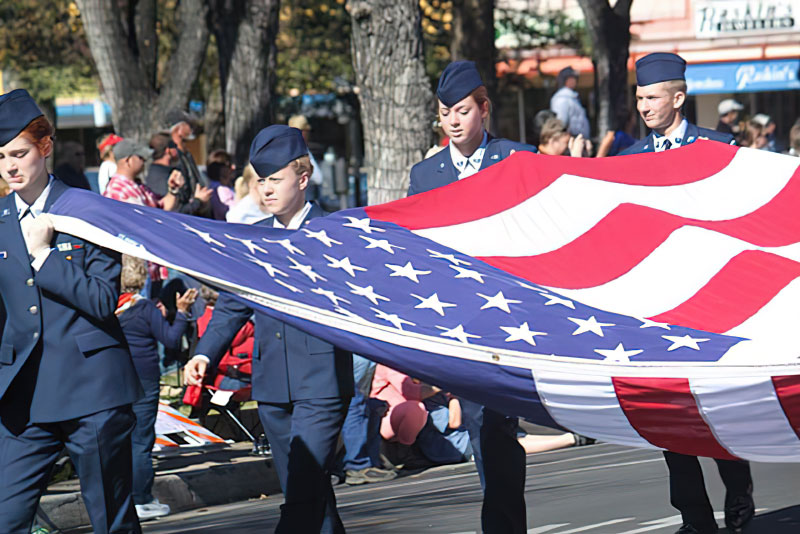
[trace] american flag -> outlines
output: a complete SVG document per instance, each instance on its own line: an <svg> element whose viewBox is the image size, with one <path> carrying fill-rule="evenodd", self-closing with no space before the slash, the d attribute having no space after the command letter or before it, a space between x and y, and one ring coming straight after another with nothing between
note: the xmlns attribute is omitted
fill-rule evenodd
<svg viewBox="0 0 800 534"><path fill-rule="evenodd" d="M178 269L235 295L304 330L462 396L543 424L555 424L604 441L706 456L783 462L800 460L800 386L797 343L792 334L800 314L793 285L800 226L793 208L799 203L798 159L702 141L679 150L609 159L587 160L519 153L466 180L424 194L379 206L345 211L312 220L297 231L229 224L127 205L73 189L53 206L57 228L113 249Z"/></svg>

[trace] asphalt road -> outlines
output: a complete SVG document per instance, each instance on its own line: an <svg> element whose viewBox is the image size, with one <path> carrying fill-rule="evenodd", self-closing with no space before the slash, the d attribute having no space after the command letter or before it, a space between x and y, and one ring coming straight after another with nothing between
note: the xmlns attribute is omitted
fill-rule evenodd
<svg viewBox="0 0 800 534"><path fill-rule="evenodd" d="M605 444L599 444L528 456L526 494L529 534L606 534L673 533L680 525L680 519L668 502L666 469L660 453ZM478 532L481 496L477 474L471 464L437 468L384 483L352 487L339 485L336 490L340 514L349 533L413 533L472 534ZM281 495L187 512L143 524L146 534L187 533L219 534L271 532L277 522ZM800 479L800 464L753 464L757 516L746 533L800 534L800 510L796 481ZM723 489L713 461L704 461L707 487L716 510L722 510ZM719 512L719 525L724 523Z"/></svg>

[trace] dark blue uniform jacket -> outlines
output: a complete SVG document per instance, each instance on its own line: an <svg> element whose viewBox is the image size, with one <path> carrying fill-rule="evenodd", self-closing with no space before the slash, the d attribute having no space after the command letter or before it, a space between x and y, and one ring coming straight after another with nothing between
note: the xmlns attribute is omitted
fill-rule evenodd
<svg viewBox="0 0 800 534"><path fill-rule="evenodd" d="M114 313L117 306L120 274L119 255L70 235L56 232L50 245L54 248L37 273L33 270L20 227L14 193L0 200L0 291L7 316L0 345L0 415L28 415L31 423L65 421L131 403L140 397L141 389L122 330ZM68 187L55 178L45 205L45 212Z"/></svg>
<svg viewBox="0 0 800 534"><path fill-rule="evenodd" d="M259 311L255 311L255 329L256 345L253 358L252 398L260 402L271 403L281 403L318 398L349 397L353 395L353 381L352 354L341 350L327 342L286 324ZM236 334L254 312L252 308L223 292L216 303L211 321L195 350L195 354L208 356L212 366L216 366ZM325 215L324 211L315 203L303 223L312 218ZM261 226L272 227L273 221L271 217L255 224Z"/></svg>
<svg viewBox="0 0 800 534"><path fill-rule="evenodd" d="M436 154L414 165L411 170L408 196L427 191L458 181L458 173L451 160L449 146L445 148ZM535 147L501 138L496 138L489 136L489 138L480 169L484 169L504 159L516 151L538 152Z"/></svg>
<svg viewBox="0 0 800 534"><path fill-rule="evenodd" d="M681 142L681 146L685 146L694 142L698 139L707 139L722 142L728 144L735 144L735 140L731 135L700 127L688 122L686 133ZM635 154L649 152L654 152L654 135L652 130L648 135L623 151L619 155Z"/></svg>

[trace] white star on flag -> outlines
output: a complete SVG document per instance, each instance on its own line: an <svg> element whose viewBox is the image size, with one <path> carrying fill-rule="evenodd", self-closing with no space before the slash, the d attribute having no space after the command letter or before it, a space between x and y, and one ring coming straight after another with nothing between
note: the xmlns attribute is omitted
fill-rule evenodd
<svg viewBox="0 0 800 534"><path fill-rule="evenodd" d="M343 224L344 227L351 227L363 231L368 234L372 233L372 231L379 232L385 232L385 230L383 229L370 226L371 218L365 218L359 219L351 216L345 217L351 222Z"/></svg>
<svg viewBox="0 0 800 534"><path fill-rule="evenodd" d="M419 283L418 275L430 275L432 271L428 270L426 271L414 269L410 261L403 266L389 264L385 264L386 267L393 271L389 276L392 277L404 277L416 283Z"/></svg>
<svg viewBox="0 0 800 534"><path fill-rule="evenodd" d="M488 301L479 309L498 308L510 314L509 304L520 304L522 301L506 299L500 290L495 296L489 296L478 293L476 294Z"/></svg>
<svg viewBox="0 0 800 534"><path fill-rule="evenodd" d="M398 315L394 314L388 314L378 309L374 308L369 308L376 313L376 317L387 321L393 324L394 327L400 330L403 330L402 325L407 324L411 326L416 326L416 324L412 322L402 319Z"/></svg>
<svg viewBox="0 0 800 534"><path fill-rule="evenodd" d="M307 237L319 240L321 242L329 248L333 246L333 244L341 245L342 242L333 239L329 237L324 229L316 232L306 229L301 230L306 233Z"/></svg>
<svg viewBox="0 0 800 534"><path fill-rule="evenodd" d="M672 351L684 347L700 351L699 343L709 341L709 338L694 338L687 334L683 336L675 336L665 335L661 337L673 343L667 349L667 351Z"/></svg>
<svg viewBox="0 0 800 534"><path fill-rule="evenodd" d="M290 269L298 270L308 277L312 282L316 282L318 278L326 282L327 279L313 271L313 267L310 265L305 265L298 262L292 257L287 257L293 264Z"/></svg>
<svg viewBox="0 0 800 534"><path fill-rule="evenodd" d="M460 267L456 265L450 265L449 267L457 271L458 274L454 278L466 278L473 279L477 281L482 284L484 283L483 279L483 275L477 271Z"/></svg>
<svg viewBox="0 0 800 534"><path fill-rule="evenodd" d="M601 323L596 320L595 316L592 316L588 319L583 319L568 317L569 320L575 323L578 327L572 334L573 336L588 332L591 332L601 337L605 336L601 327L608 326L606 327L617 326L612 323Z"/></svg>
<svg viewBox="0 0 800 534"><path fill-rule="evenodd" d="M499 327L509 335L505 340L506 342L523 341L533 346L536 346L535 340L535 336L540 335L548 335L544 332L531 331L527 322L525 322L518 327Z"/></svg>
<svg viewBox="0 0 800 534"><path fill-rule="evenodd" d="M390 301L390 299L378 294L374 292L373 288L374 287L370 285L365 287L358 286L346 281L345 283L353 290L350 292L358 296L362 296L366 298L371 301L375 306L379 305L378 300Z"/></svg>
<svg viewBox="0 0 800 534"><path fill-rule="evenodd" d="M302 290L299 289L279 279L274 279L275 282L284 287L288 289L293 293L302 293Z"/></svg>
<svg viewBox="0 0 800 534"><path fill-rule="evenodd" d="M477 339L482 336L474 335L470 334L464 331L463 326L460 324L454 328L449 329L439 326L436 327L444 331L439 335L452 338L459 340L462 344L468 344L468 339L473 338Z"/></svg>
<svg viewBox="0 0 800 534"><path fill-rule="evenodd" d="M226 233L224 236L229 239L235 241L242 243L249 250L250 254L255 254L256 249L264 254L268 254L267 250L264 249L249 239L241 239L230 235Z"/></svg>
<svg viewBox="0 0 800 534"><path fill-rule="evenodd" d="M194 228L182 222L181 223L185 229L197 235L203 239L207 243L216 245L225 248L225 245L212 237L210 233L201 231Z"/></svg>
<svg viewBox="0 0 800 534"><path fill-rule="evenodd" d="M340 301L350 304L349 300L339 297L332 291L323 289L318 287L318 288L311 289L312 293L318 294L327 298L335 305L333 306L338 306Z"/></svg>
<svg viewBox="0 0 800 534"><path fill-rule="evenodd" d="M249 261L260 266L265 269L270 276L274 278L276 273L286 277L290 276L288 274L276 268L270 263L251 256L245 256Z"/></svg>
<svg viewBox="0 0 800 534"><path fill-rule="evenodd" d="M608 360L619 362L630 362L629 358L643 352L644 351L635 349L631 350L626 350L621 342L619 343L615 349L595 349L595 352L603 356Z"/></svg>
<svg viewBox="0 0 800 534"><path fill-rule="evenodd" d="M437 293L433 293L430 297L422 297L415 294L410 295L420 300L420 303L414 307L418 309L430 309L437 312L441 316L445 315L443 308L456 307L456 304L444 302L440 301Z"/></svg>
<svg viewBox="0 0 800 534"><path fill-rule="evenodd" d="M574 303L570 300L559 297L555 295L547 294L541 294L545 297L549 299L548 301L544 303L545 306L556 305L562 305L570 308L574 310L575 308Z"/></svg>
<svg viewBox="0 0 800 534"><path fill-rule="evenodd" d="M328 267L337 269L341 269L348 273L351 277L355 277L355 271L362 271L366 272L368 270L359 266L352 265L348 256L341 259L337 259L327 255L323 253L323 257L329 261Z"/></svg>
<svg viewBox="0 0 800 534"><path fill-rule="evenodd" d="M426 249L430 257L438 259L444 259L450 262L454 265L471 265L471 263L458 258L453 254L444 254L430 249Z"/></svg>
<svg viewBox="0 0 800 534"><path fill-rule="evenodd" d="M654 321L650 319L644 318L636 318L642 322L639 328L641 329L654 327L657 328L662 328L667 330L671 330L668 324Z"/></svg>
<svg viewBox="0 0 800 534"><path fill-rule="evenodd" d="M369 243L365 248L368 249L375 248L379 248L392 254L394 254L394 248L403 250L406 248L395 245L389 243L388 240L383 239L377 240L378 239L373 239L367 236L362 236L358 236Z"/></svg>
<svg viewBox="0 0 800 534"><path fill-rule="evenodd" d="M265 242L278 244L284 248L291 254L305 255L305 253L294 245L293 245L289 239L272 240L264 238L261 239Z"/></svg>

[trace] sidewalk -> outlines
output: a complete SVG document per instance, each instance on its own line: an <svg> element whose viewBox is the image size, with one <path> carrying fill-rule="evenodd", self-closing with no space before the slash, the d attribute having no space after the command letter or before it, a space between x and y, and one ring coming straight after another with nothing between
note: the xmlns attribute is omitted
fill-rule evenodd
<svg viewBox="0 0 800 534"><path fill-rule="evenodd" d="M170 505L173 513L208 506L228 503L280 493L279 482L270 456L254 456L250 454L252 443L244 442L202 450L184 450L172 451L165 457L158 459L153 495L163 503ZM73 529L89 525L89 519L84 506L77 478L50 486L40 503L40 523L54 531L56 526L59 530Z"/></svg>

